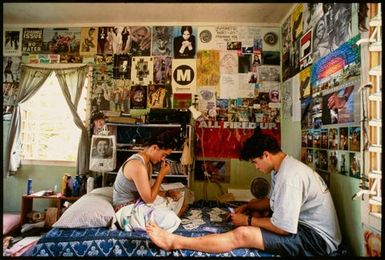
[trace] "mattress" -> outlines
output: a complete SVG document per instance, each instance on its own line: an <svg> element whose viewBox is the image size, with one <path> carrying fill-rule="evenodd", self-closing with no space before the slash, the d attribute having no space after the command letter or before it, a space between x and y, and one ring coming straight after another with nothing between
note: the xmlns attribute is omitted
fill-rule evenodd
<svg viewBox="0 0 385 260"><path fill-rule="evenodd" d="M40 239L35 246L28 254L32 256L66 256L75 257L92 256L111 257L134 256L170 256L183 257L224 256L233 257L237 256L258 257L266 257L274 255L260 250L249 248L242 248L219 254L215 254L189 250L180 250L166 251L156 246L149 238L146 232L140 231L131 232L98 227L100 228L67 229L59 228L53 228ZM227 205L213 201L197 201L189 207L189 208L181 218L182 222L174 234L192 237L197 237L212 233L222 233L230 230L234 228L231 222L228 222L225 218L228 212Z"/></svg>

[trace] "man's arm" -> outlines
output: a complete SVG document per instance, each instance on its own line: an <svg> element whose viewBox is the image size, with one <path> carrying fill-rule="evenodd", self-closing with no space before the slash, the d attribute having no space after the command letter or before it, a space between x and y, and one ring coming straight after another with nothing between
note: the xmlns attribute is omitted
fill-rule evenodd
<svg viewBox="0 0 385 260"><path fill-rule="evenodd" d="M280 235L288 235L289 233L272 224L271 219L270 217L264 218L251 217L250 221L250 224L249 221L250 216L243 214L232 213L231 215L231 219L234 225L239 226L252 226L262 228L269 231L276 233Z"/></svg>

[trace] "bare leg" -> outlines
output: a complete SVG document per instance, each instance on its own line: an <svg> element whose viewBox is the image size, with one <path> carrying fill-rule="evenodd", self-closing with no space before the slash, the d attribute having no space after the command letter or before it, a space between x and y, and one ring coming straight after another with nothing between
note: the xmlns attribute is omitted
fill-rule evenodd
<svg viewBox="0 0 385 260"><path fill-rule="evenodd" d="M163 249L168 251L176 249L187 249L212 253L218 253L227 252L237 248L247 247L250 248L256 248L264 250L264 246L260 229L257 227L251 227L245 226L239 227L229 232L217 234L212 234L200 237L186 237L172 234L160 228L155 223L151 223L146 226L146 230L151 240L158 246Z"/></svg>

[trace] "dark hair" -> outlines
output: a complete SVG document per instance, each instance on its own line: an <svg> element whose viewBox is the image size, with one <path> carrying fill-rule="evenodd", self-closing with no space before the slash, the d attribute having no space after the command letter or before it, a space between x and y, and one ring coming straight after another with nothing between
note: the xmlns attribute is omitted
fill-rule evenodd
<svg viewBox="0 0 385 260"><path fill-rule="evenodd" d="M95 120L100 119L106 119L106 117L102 111L97 111L93 112L91 119L92 124Z"/></svg>
<svg viewBox="0 0 385 260"><path fill-rule="evenodd" d="M262 134L259 130L255 130L254 134L244 142L242 149L241 147L240 156L240 160L248 161L258 157L261 157L265 151L275 154L282 151L277 141L273 136L266 134Z"/></svg>
<svg viewBox="0 0 385 260"><path fill-rule="evenodd" d="M149 140L145 142L145 146L150 146L155 144L156 145L161 149L165 150L170 149L174 150L176 148L177 144L177 133L171 130L167 130L163 132L160 132L162 133L152 135L150 139L149 137Z"/></svg>
<svg viewBox="0 0 385 260"><path fill-rule="evenodd" d="M190 32L191 35L192 33L192 26L182 26L181 29L181 34L185 33L183 32L186 31Z"/></svg>
<svg viewBox="0 0 385 260"><path fill-rule="evenodd" d="M94 142L95 142L95 146L96 145L101 141L105 141L109 144L107 145L110 145L110 140L112 139L106 138L102 138L104 137L98 138L100 137L96 138Z"/></svg>

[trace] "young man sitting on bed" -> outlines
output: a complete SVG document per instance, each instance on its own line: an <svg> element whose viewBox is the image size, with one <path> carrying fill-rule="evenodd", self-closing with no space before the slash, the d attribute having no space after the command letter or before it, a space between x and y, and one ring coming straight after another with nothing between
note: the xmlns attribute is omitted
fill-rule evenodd
<svg viewBox="0 0 385 260"><path fill-rule="evenodd" d="M244 143L239 159L249 161L254 164L256 168L266 174L271 173L271 183L272 187L270 199L263 199L249 203L247 207L241 206L230 216L234 225L238 227L228 232L219 234L211 234L206 236L190 238L168 233L151 222L147 224L146 229L151 240L160 247L166 250L181 249L187 249L213 253L222 253L238 248L255 248L283 256L324 256L336 251L341 241L340 229L332 198L328 189L321 177L311 168L283 152L274 138L257 132ZM267 217L254 217L243 214L248 208L265 212L271 208L272 215Z"/></svg>
<svg viewBox="0 0 385 260"><path fill-rule="evenodd" d="M113 187L113 205L116 212L121 208L127 205L135 203L140 198L144 203L148 204L153 203L158 195L163 197L168 196L176 200L180 198L180 192L171 190L167 192L160 191L160 186L164 178L170 171L170 165L165 161L166 156L170 155L172 151L176 146L176 143L170 132L166 131L151 138L147 142L143 150L133 155L126 160L120 168L117 174ZM153 172L153 165L160 163L161 161L161 167L154 183L151 186L151 176ZM184 207L178 212L178 217L183 213Z"/></svg>

